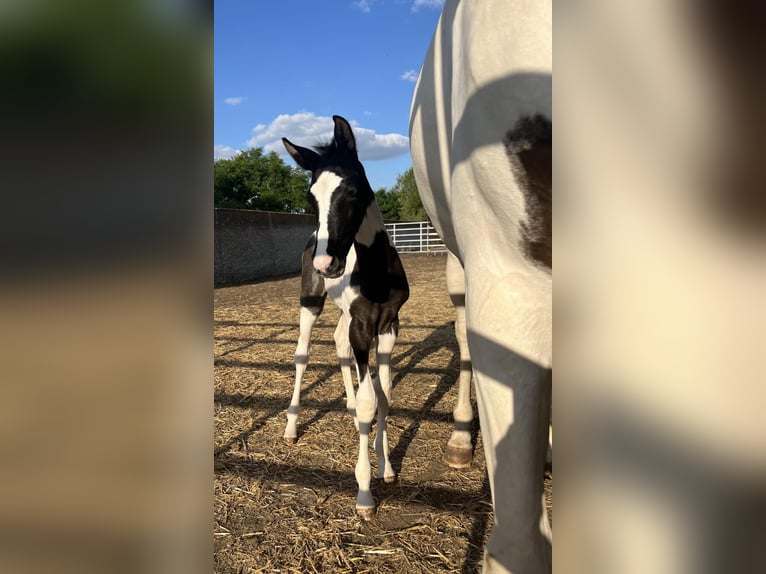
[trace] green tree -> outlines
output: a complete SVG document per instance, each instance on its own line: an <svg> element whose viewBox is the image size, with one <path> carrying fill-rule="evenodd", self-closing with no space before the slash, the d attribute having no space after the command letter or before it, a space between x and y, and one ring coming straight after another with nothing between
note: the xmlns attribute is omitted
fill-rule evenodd
<svg viewBox="0 0 766 574"><path fill-rule="evenodd" d="M293 212L304 212L309 208L305 194L310 182L308 174L299 169L290 167L282 161L275 151L264 155L262 148L254 148L243 152L232 158L219 160L214 163L214 205L218 207Z"/></svg>
<svg viewBox="0 0 766 574"><path fill-rule="evenodd" d="M399 221L400 217L400 199L397 193L393 191L389 191L384 188L380 188L375 193L375 198L382 215L385 220Z"/></svg>
<svg viewBox="0 0 766 574"><path fill-rule="evenodd" d="M419 221L427 219L427 215L421 201L417 188L414 176L413 169L410 168L398 176L395 184L389 193L394 193L398 197L399 203L399 218L403 221Z"/></svg>

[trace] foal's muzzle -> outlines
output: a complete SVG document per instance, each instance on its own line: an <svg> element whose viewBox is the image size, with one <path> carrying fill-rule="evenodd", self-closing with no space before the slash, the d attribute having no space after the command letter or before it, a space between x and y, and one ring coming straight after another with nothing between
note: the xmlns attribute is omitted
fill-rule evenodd
<svg viewBox="0 0 766 574"><path fill-rule="evenodd" d="M345 262L340 260L334 256L316 256L313 261L315 272L326 278L336 278L341 276L345 269Z"/></svg>

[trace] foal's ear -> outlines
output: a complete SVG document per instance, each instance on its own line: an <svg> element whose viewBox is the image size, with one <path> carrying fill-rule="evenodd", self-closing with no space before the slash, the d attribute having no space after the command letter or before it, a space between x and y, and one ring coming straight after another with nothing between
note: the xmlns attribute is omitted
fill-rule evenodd
<svg viewBox="0 0 766 574"><path fill-rule="evenodd" d="M355 139L350 125L346 119L334 114L333 119L335 125L334 132L334 138L338 149L348 152L356 159L357 155Z"/></svg>
<svg viewBox="0 0 766 574"><path fill-rule="evenodd" d="M309 171L315 171L319 165L320 156L313 150L296 145L291 142L286 138L281 138L284 146L290 155L299 166Z"/></svg>

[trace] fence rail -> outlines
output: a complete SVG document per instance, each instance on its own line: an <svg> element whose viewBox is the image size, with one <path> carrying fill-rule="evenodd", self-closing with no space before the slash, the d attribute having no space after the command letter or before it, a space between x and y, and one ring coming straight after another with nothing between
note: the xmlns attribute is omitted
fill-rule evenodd
<svg viewBox="0 0 766 574"><path fill-rule="evenodd" d="M427 221L421 221L419 222L406 222L386 223L385 225L389 235L394 245L399 252L432 253L445 253L447 250L438 234L432 225Z"/></svg>

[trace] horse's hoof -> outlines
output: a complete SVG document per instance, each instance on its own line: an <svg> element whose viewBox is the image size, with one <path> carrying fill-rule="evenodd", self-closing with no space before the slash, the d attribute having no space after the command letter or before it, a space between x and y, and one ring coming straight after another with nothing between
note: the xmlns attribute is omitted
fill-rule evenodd
<svg viewBox="0 0 766 574"><path fill-rule="evenodd" d="M289 444L293 445L297 443L297 437L292 437L284 436L283 438L286 443Z"/></svg>
<svg viewBox="0 0 766 574"><path fill-rule="evenodd" d="M395 483L397 479L397 475L392 475L394 476L385 476L384 475L383 480L386 484L390 484Z"/></svg>
<svg viewBox="0 0 766 574"><path fill-rule="evenodd" d="M443 460L450 468L457 469L461 469L470 468L472 461L472 448L459 448L447 445L443 459Z"/></svg>
<svg viewBox="0 0 766 574"><path fill-rule="evenodd" d="M376 514L376 508L363 508L357 507L357 513L362 519L366 521L370 521L374 519Z"/></svg>

